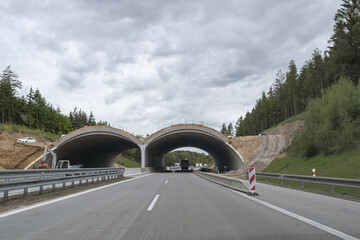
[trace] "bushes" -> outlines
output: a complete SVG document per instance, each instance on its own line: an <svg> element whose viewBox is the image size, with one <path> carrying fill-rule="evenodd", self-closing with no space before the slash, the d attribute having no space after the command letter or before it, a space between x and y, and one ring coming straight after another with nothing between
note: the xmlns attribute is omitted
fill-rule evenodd
<svg viewBox="0 0 360 240"><path fill-rule="evenodd" d="M334 153L339 153L345 150L353 149L360 146L360 88L355 86L352 82L345 78L341 78L338 83L329 88L322 99L311 100L305 113L305 124L304 129L299 135L295 137L293 144L295 151L309 157L314 156L319 152L327 154Z"/></svg>

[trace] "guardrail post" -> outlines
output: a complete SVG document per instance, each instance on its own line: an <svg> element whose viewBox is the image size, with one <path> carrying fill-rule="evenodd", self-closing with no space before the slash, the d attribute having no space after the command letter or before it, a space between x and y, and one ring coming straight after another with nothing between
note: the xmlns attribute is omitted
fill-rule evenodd
<svg viewBox="0 0 360 240"><path fill-rule="evenodd" d="M55 186L56 188L55 184L52 184L52 191L55 191Z"/></svg>
<svg viewBox="0 0 360 240"><path fill-rule="evenodd" d="M302 181L301 180L300 185L301 190L304 190L304 182Z"/></svg>
<svg viewBox="0 0 360 240"><path fill-rule="evenodd" d="M23 197L26 197L28 194L28 188L26 187L24 188Z"/></svg>
<svg viewBox="0 0 360 240"><path fill-rule="evenodd" d="M43 185L41 185L39 190L39 194L42 194L43 192Z"/></svg>
<svg viewBox="0 0 360 240"><path fill-rule="evenodd" d="M330 185L330 192L332 195L336 193L335 192L334 185Z"/></svg>
<svg viewBox="0 0 360 240"><path fill-rule="evenodd" d="M63 182L63 189L67 188L66 187L66 182Z"/></svg>
<svg viewBox="0 0 360 240"><path fill-rule="evenodd" d="M75 184L73 180L71 183L71 187L73 188Z"/></svg>
<svg viewBox="0 0 360 240"><path fill-rule="evenodd" d="M3 202L7 201L8 200L9 190L4 190L3 193L4 194L3 197Z"/></svg>

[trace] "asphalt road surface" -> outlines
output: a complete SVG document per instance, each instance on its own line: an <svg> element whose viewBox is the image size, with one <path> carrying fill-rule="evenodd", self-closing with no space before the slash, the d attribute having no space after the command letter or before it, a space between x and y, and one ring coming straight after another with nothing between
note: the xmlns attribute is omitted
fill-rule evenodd
<svg viewBox="0 0 360 240"><path fill-rule="evenodd" d="M228 189L208 181L192 173L159 173L146 175L75 195L10 212L0 214L0 239L19 240L31 239L44 240L84 239L88 240L127 239L154 239L158 240L179 239L322 239L355 239L360 238L360 203L288 189L261 184L257 185L260 197L251 197Z"/></svg>

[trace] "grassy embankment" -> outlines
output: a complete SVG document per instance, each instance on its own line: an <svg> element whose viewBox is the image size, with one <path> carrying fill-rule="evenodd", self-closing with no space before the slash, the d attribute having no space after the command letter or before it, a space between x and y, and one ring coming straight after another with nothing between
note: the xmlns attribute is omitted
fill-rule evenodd
<svg viewBox="0 0 360 240"><path fill-rule="evenodd" d="M281 173L303 175L312 175L312 169L316 168L316 175L321 177L352 178L360 179L360 88L345 78L341 78L338 83L331 86L325 93L321 99L316 99L310 100L306 110L301 117L305 122L303 129L295 136L289 148L285 150L289 156L281 159L275 159L263 172ZM360 189L351 188L335 187L335 192L346 195L351 195L360 197ZM324 185L320 185L307 183L304 187L329 192L331 187ZM286 184L294 186L299 186L298 182L283 182ZM300 117L295 118L290 120L295 120Z"/></svg>
<svg viewBox="0 0 360 240"><path fill-rule="evenodd" d="M56 134L42 130L36 129L31 129L25 126L20 125L4 124L0 124L0 131L16 132L20 132L20 133L36 135L37 136L46 138L51 140L55 140L59 138L62 135L60 134Z"/></svg>
<svg viewBox="0 0 360 240"><path fill-rule="evenodd" d="M328 155L320 154L310 158L299 156L292 156L274 160L263 172L276 173L281 173L299 175L312 176L312 169L315 168L317 177L326 177L345 178L360 179L360 149L356 149L338 154ZM335 193L340 194L360 197L360 189L339 187L335 187ZM330 192L330 187L327 185L307 183L304 183L304 187L308 189ZM285 185L296 187L300 186L300 182L284 181ZM270 182L280 184L280 180L273 179L269 179Z"/></svg>
<svg viewBox="0 0 360 240"><path fill-rule="evenodd" d="M119 164L128 168L137 168L141 167L141 163L124 157L120 155L118 155L115 160L115 162Z"/></svg>

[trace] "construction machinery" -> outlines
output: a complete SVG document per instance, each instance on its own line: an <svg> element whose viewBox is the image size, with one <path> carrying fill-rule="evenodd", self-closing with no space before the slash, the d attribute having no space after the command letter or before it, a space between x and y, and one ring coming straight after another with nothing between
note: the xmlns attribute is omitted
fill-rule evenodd
<svg viewBox="0 0 360 240"><path fill-rule="evenodd" d="M232 135L231 131L225 131L224 133L227 138L229 142L230 144L232 140Z"/></svg>

